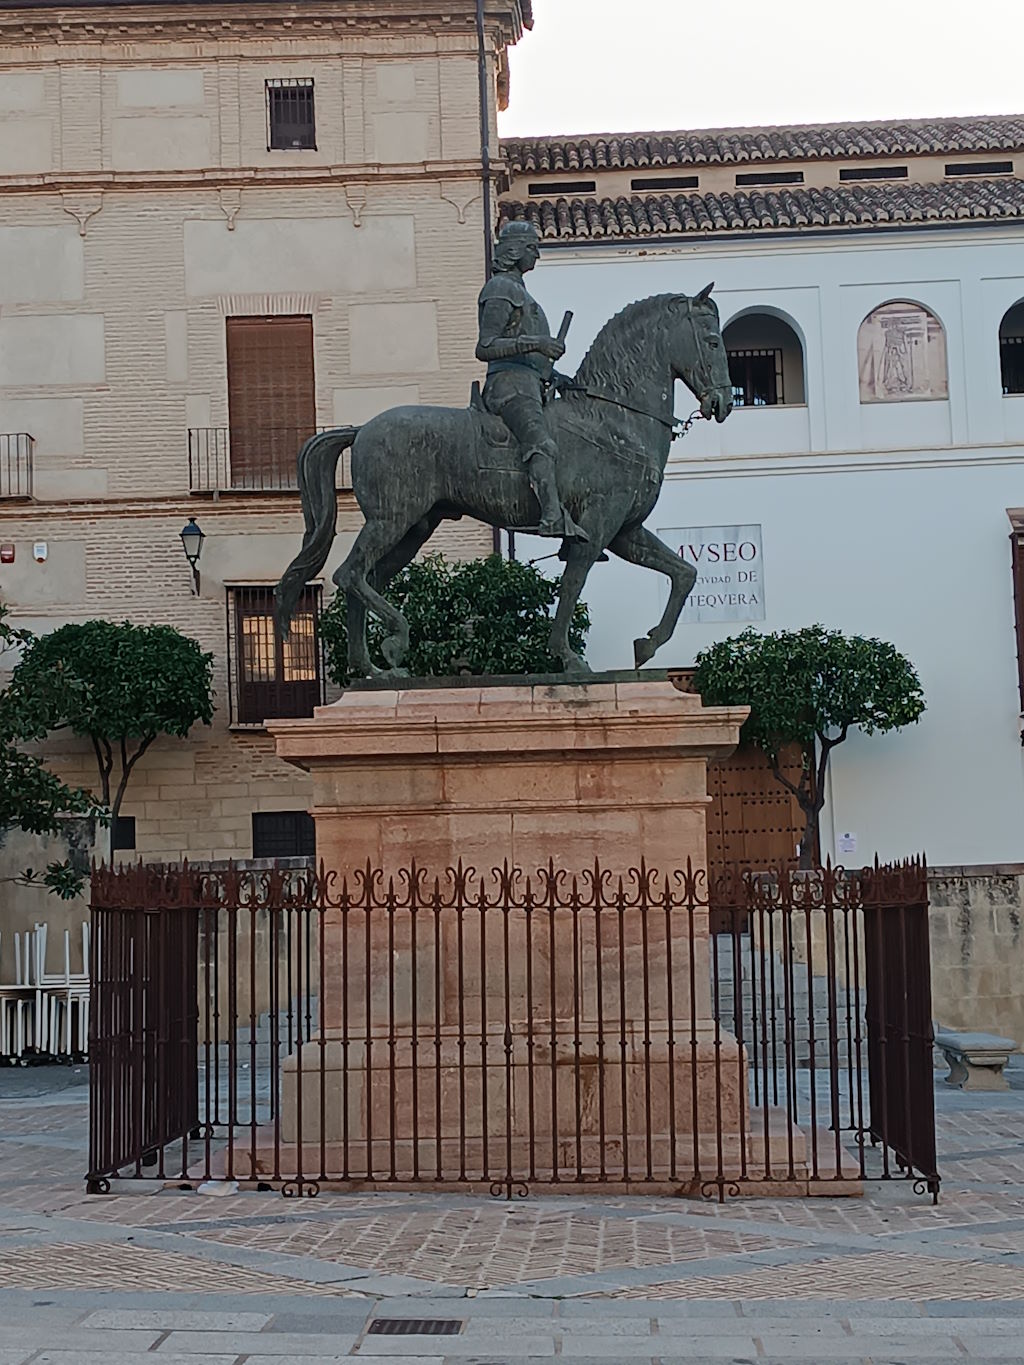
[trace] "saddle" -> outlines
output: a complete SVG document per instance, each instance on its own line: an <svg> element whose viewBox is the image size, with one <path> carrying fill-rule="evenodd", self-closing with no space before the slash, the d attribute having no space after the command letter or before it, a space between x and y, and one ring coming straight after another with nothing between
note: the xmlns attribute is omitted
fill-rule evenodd
<svg viewBox="0 0 1024 1365"><path fill-rule="evenodd" d="M483 401L480 383L475 380L472 385L469 407L469 411L480 438L481 467L491 464L486 456L496 451L517 457L518 443L504 422L489 411ZM511 467L518 468L522 467L518 462Z"/></svg>

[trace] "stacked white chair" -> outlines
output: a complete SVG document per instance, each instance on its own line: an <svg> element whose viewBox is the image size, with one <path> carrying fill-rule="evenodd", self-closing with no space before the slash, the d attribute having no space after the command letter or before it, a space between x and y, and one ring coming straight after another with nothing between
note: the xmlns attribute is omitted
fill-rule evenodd
<svg viewBox="0 0 1024 1365"><path fill-rule="evenodd" d="M32 964L32 942L34 935L30 930L24 934L14 933L14 982L0 983L0 1057L19 1061L26 1056L34 1034L34 1012L35 996L30 984Z"/></svg>
<svg viewBox="0 0 1024 1365"><path fill-rule="evenodd" d="M34 936L35 966L33 985L35 993L35 1044L38 1052L56 1056L69 1057L77 1053L84 1054L87 1048L89 995L89 925L87 921L82 924L82 972L71 972L70 929L64 932L64 972L51 973L46 970L47 925L36 923Z"/></svg>

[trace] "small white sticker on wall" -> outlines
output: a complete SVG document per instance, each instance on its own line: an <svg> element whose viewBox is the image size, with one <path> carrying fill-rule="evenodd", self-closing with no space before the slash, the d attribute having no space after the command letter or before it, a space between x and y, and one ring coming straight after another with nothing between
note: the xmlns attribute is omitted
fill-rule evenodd
<svg viewBox="0 0 1024 1365"><path fill-rule="evenodd" d="M839 856L847 856L856 854L858 842L856 833L845 832L837 836L837 852Z"/></svg>
<svg viewBox="0 0 1024 1365"><path fill-rule="evenodd" d="M36 561L41 563L46 561L48 557L48 546L46 542L36 542L33 546L33 555Z"/></svg>

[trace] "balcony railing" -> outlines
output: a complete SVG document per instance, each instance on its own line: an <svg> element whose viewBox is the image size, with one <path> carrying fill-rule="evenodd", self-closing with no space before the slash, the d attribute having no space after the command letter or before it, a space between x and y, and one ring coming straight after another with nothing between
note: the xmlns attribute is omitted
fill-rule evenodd
<svg viewBox="0 0 1024 1365"><path fill-rule="evenodd" d="M33 437L26 433L0 434L0 499L7 500L28 499L32 497L33 456L34 442Z"/></svg>
<svg viewBox="0 0 1024 1365"><path fill-rule="evenodd" d="M234 427L190 429L188 433L190 491L194 493L250 493L290 491L298 488L297 461L299 452L309 437L327 428L302 427L246 429ZM347 450L339 463L337 487L350 488L350 466Z"/></svg>

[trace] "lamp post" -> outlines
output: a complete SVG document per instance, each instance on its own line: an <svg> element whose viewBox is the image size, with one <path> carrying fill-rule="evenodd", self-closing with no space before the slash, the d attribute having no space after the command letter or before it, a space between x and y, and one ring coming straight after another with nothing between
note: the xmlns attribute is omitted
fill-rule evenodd
<svg viewBox="0 0 1024 1365"><path fill-rule="evenodd" d="M200 580L198 565L205 536L194 518L190 517L188 523L182 530L180 535L185 555L191 570L193 595L199 596Z"/></svg>

